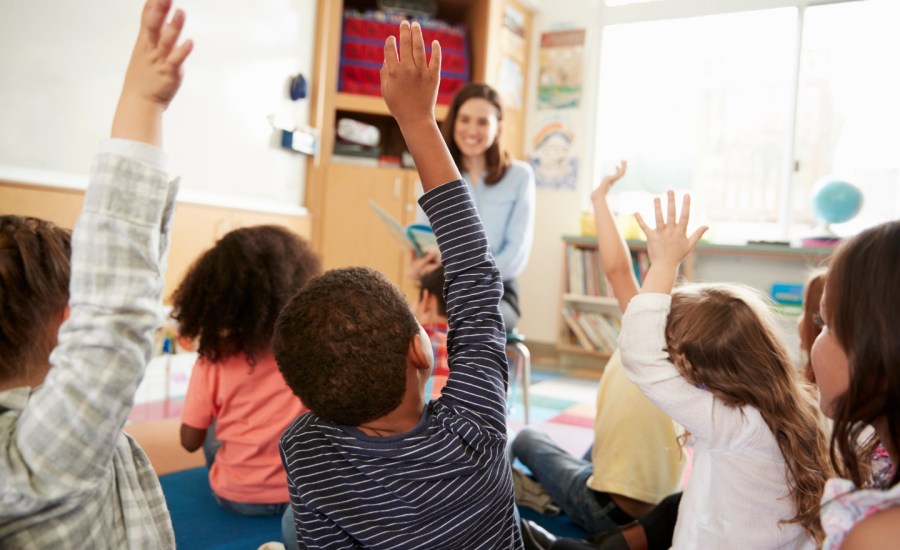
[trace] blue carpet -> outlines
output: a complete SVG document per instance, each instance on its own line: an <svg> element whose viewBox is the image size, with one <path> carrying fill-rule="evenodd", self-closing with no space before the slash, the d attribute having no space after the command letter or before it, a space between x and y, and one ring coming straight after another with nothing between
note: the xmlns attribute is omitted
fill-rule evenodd
<svg viewBox="0 0 900 550"><path fill-rule="evenodd" d="M562 514L555 516L545 516L529 508L520 506L519 511L522 518L530 520L540 525L549 532L558 537L587 538L587 533L572 522L568 515Z"/></svg>
<svg viewBox="0 0 900 550"><path fill-rule="evenodd" d="M269 516L250 517L233 514L219 507L213 497L208 481L208 470L204 467L193 469L161 476L160 481L172 519L177 547L181 550L206 549L229 550L254 550L261 544L271 541L281 541L281 517Z"/></svg>

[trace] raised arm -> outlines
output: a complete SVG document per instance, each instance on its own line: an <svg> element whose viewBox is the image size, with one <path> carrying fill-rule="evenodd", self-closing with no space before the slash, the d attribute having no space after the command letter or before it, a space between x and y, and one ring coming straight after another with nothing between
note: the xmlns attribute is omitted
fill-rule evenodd
<svg viewBox="0 0 900 550"><path fill-rule="evenodd" d="M2 460L11 480L15 480L21 506L38 506L48 498L57 499L72 491L94 491L97 481L108 474L114 450L152 350L152 335L160 321L160 298L176 186L167 180L162 152L154 146L160 142L162 112L174 96L181 79L181 65L190 50L190 42L175 47L185 16L180 11L166 24L170 0L149 0L143 11L139 36L131 59L113 125L112 136L131 140L109 140L103 143L92 170L82 212L73 233L71 290L70 297L71 314L59 331L59 342L50 358L52 367L43 385L35 391L19 419L15 448L8 448Z"/></svg>
<svg viewBox="0 0 900 550"><path fill-rule="evenodd" d="M654 199L656 226L651 229L644 221L640 214L636 213L635 218L646 236L650 264L640 293L659 293L668 294L672 291L676 278L679 264L694 248L708 228L707 226L700 227L688 238L687 227L690 216L690 195L684 195L680 218L676 218L675 193L670 190L667 194L667 216L663 217L661 202L658 197Z"/></svg>
<svg viewBox="0 0 900 550"><path fill-rule="evenodd" d="M627 161L622 160L618 165L615 173L602 178L601 182L591 194L591 198L593 206L599 254L604 273L610 284L623 314L631 298L639 293L639 286L632 267L630 252L625 241L622 236L607 202L608 194L614 183L623 177L627 169Z"/></svg>
<svg viewBox="0 0 900 550"><path fill-rule="evenodd" d="M414 161L425 192L448 182L460 179L460 174L447 148L434 116L434 108L440 79L441 49L437 41L433 41L430 64L427 60L421 28L418 23L410 24L404 20L399 27L399 50L395 36L389 36L385 44L385 58L381 73L381 84L382 94L391 114L395 117Z"/></svg>
<svg viewBox="0 0 900 550"><path fill-rule="evenodd" d="M419 25L415 23L411 26L405 21L400 24L400 56L398 60L394 37L389 37L385 46L385 64L382 70L382 90L385 100L398 123L415 161L425 192L419 201L430 221L436 235L445 271L445 291L449 324L448 357L451 372L443 392L444 402L453 402L477 414L485 425L501 437L505 436L505 402L508 370L505 353L505 334L499 308L502 285L484 230L466 184L462 179L435 122L433 112L439 78L440 45L433 42L431 66L426 64L424 45Z"/></svg>
<svg viewBox="0 0 900 550"><path fill-rule="evenodd" d="M182 64L194 46L190 40L176 45L185 21L185 13L177 9L170 22L166 23L166 17L171 5L171 0L148 0L143 9L140 30L132 54L112 125L111 137L132 140L162 147L162 115L179 89L183 77Z"/></svg>

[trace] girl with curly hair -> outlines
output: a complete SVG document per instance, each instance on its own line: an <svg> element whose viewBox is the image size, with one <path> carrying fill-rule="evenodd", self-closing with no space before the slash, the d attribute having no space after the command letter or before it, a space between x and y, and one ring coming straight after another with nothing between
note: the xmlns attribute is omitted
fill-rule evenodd
<svg viewBox="0 0 900 550"><path fill-rule="evenodd" d="M209 480L216 500L223 508L245 515L280 515L289 501L286 478L278 450L278 440L283 429L306 409L286 384L279 371L272 352L271 342L275 321L283 305L311 279L321 273L320 260L305 241L284 228L272 225L237 229L224 236L193 265L173 297L173 313L180 335L198 341L199 357L193 369L182 413L181 444L190 453L203 446L210 469Z"/></svg>

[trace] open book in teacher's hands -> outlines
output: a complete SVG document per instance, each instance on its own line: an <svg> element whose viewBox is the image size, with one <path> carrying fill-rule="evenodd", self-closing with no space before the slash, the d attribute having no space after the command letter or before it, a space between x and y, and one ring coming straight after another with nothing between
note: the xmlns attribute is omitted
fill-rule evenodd
<svg viewBox="0 0 900 550"><path fill-rule="evenodd" d="M394 218L378 205L374 200L370 200L369 204L375 211L382 220L389 231L402 246L410 248L415 252L416 256L420 257L432 250L437 250L437 243L436 238L430 226L422 224L414 224L407 226L403 226Z"/></svg>

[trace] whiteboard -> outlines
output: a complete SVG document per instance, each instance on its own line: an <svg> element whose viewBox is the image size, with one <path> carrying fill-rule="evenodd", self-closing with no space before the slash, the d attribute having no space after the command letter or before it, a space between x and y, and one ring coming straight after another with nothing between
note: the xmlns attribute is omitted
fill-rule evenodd
<svg viewBox="0 0 900 550"><path fill-rule="evenodd" d="M308 100L291 101L286 94L289 77L301 72L309 81L312 65L316 1L307 0L176 0L174 5L188 12L183 36L194 40L195 47L185 66L185 82L164 118L164 142L173 175L181 175L183 189L277 204L302 205L306 157L280 148L269 116L289 125L306 125L310 109ZM0 0L0 165L59 173L61 177L87 174L98 143L108 136L116 101L138 27L142 0Z"/></svg>

